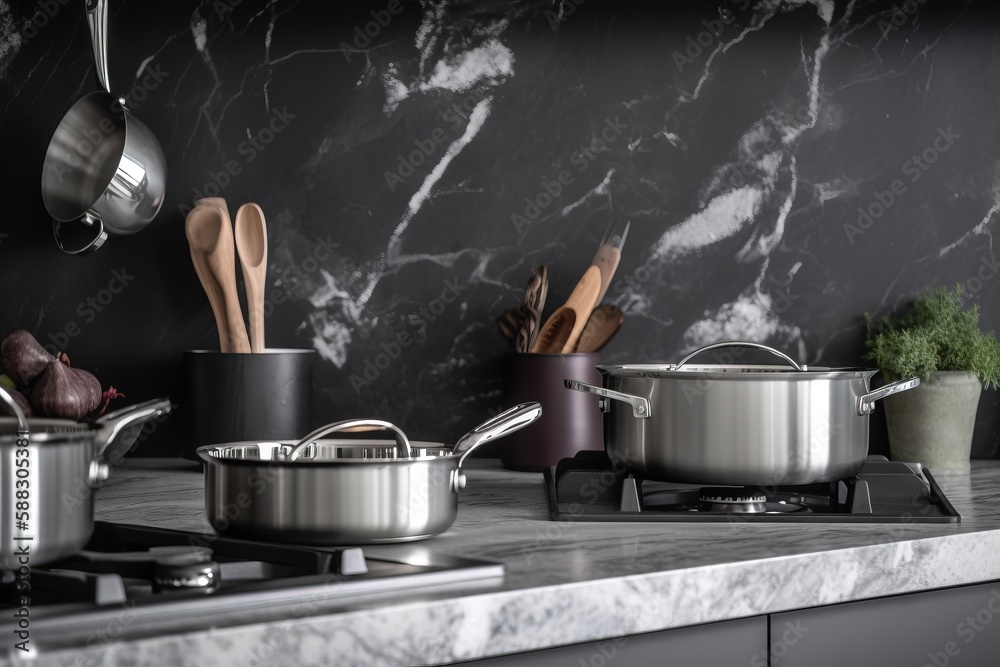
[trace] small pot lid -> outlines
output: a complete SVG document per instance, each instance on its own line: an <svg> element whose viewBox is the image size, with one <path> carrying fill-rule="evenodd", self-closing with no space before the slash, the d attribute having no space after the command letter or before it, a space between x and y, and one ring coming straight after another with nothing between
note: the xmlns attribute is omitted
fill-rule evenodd
<svg viewBox="0 0 1000 667"><path fill-rule="evenodd" d="M453 449L441 443L425 442L410 442L412 456L408 457L401 451L397 442L393 440L351 439L324 439L309 442L298 457L294 459L289 458L290 453L297 443L293 441L240 442L204 446L197 449L198 454L205 460L223 460L227 463L241 461L249 463L269 462L289 466L332 463L382 463L424 461L454 456Z"/></svg>

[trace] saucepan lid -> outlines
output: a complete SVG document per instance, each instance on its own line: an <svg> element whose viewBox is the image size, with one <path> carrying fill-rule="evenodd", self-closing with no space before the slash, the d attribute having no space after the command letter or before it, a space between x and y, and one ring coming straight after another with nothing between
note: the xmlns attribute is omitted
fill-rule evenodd
<svg viewBox="0 0 1000 667"><path fill-rule="evenodd" d="M346 420L329 424L314 431L298 441L242 442L199 447L196 452L204 461L245 462L268 462L281 465L307 465L409 462L458 457L460 467L468 454L486 442L502 437L534 422L541 414L541 405L532 402L517 405L487 420L466 434L452 447L434 442L411 442L402 430L390 422L372 419ZM353 432L379 429L390 431L396 440L322 439L336 432Z"/></svg>

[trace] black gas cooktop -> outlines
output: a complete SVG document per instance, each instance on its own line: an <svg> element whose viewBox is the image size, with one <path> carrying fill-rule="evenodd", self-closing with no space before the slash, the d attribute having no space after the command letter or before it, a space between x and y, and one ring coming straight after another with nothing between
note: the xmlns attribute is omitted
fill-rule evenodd
<svg viewBox="0 0 1000 667"><path fill-rule="evenodd" d="M445 555L418 544L354 548L330 548L274 544L148 527L96 522L93 536L83 551L69 558L31 569L31 639L34 646L53 647L91 642L102 633L116 632L110 638L146 636L190 629L193 623L202 628L318 614L345 599L366 599L424 588L435 591L457 584L491 585L503 581L503 564ZM18 621L11 612L20 605L13 572L0 572L0 634L14 632Z"/></svg>
<svg viewBox="0 0 1000 667"><path fill-rule="evenodd" d="M870 456L856 477L830 483L764 488L740 487L709 487L642 480L632 475L616 473L605 452L587 452L561 461L543 472L550 519L562 521L809 522L836 523L940 523L959 522L961 517L944 495L929 471L918 465L889 461L883 457Z"/></svg>

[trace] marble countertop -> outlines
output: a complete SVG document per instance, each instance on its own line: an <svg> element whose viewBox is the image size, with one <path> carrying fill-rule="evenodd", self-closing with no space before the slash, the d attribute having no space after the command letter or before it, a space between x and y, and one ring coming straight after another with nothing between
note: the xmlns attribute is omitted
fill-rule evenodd
<svg viewBox="0 0 1000 667"><path fill-rule="evenodd" d="M496 585L471 584L454 590L403 594L390 599L339 602L313 615L294 619L244 618L239 625L197 628L164 636L131 638L126 628L123 641L98 638L89 645L40 655L34 665L179 665L216 664L293 666L439 664L807 607L1000 579L1000 461L976 461L969 470L937 473L935 477L962 517L960 524L797 524L563 523L548 520L540 474L509 472L490 460L472 462L455 526L423 544L443 553L499 560L506 564L506 577ZM127 460L96 495L96 519L209 531L203 508L203 479L196 466L180 460Z"/></svg>

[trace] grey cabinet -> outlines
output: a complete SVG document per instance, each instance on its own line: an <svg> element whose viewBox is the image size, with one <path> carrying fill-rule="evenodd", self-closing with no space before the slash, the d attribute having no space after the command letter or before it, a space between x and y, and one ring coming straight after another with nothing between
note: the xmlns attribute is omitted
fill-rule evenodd
<svg viewBox="0 0 1000 667"><path fill-rule="evenodd" d="M749 665L756 658L766 665L767 617L755 617L630 636L527 653L462 663L479 667L671 667L727 667Z"/></svg>
<svg viewBox="0 0 1000 667"><path fill-rule="evenodd" d="M1000 664L1000 582L942 590L774 614L770 616L770 665L784 667L896 667L995 667ZM768 662L758 662L759 667L764 667Z"/></svg>

